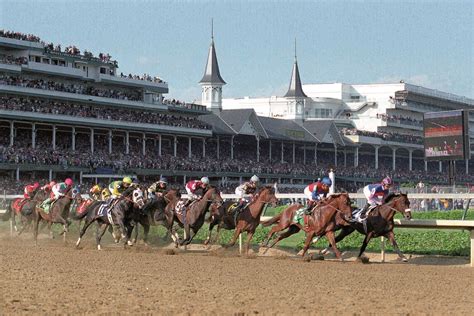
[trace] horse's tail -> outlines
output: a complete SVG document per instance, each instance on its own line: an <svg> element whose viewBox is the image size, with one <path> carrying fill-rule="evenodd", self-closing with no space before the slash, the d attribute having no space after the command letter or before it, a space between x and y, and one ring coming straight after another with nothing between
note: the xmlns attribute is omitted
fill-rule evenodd
<svg viewBox="0 0 474 316"><path fill-rule="evenodd" d="M5 213L3 214L2 219L4 221L8 221L11 217L12 212L11 203L8 203L6 209Z"/></svg>
<svg viewBox="0 0 474 316"><path fill-rule="evenodd" d="M263 226L266 227L278 222L279 221L281 217L281 213L277 215L266 221L263 221L259 223Z"/></svg>

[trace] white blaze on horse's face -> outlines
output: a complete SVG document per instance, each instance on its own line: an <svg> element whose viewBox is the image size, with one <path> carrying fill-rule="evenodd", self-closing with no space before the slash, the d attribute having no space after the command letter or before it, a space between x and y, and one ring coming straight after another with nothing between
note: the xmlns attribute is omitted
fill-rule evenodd
<svg viewBox="0 0 474 316"><path fill-rule="evenodd" d="M143 207L144 203L143 197L143 193L140 189L135 189L132 195L132 198L133 202L137 204L140 208Z"/></svg>

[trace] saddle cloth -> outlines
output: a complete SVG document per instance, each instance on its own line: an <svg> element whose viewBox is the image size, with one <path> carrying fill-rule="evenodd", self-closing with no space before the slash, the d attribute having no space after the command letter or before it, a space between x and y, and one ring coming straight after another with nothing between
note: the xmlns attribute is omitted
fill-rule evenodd
<svg viewBox="0 0 474 316"><path fill-rule="evenodd" d="M103 204L99 206L99 210L97 211L97 215L100 217L107 216L109 223L113 225L114 224L112 215L111 210L111 209L108 204L109 203L103 203Z"/></svg>

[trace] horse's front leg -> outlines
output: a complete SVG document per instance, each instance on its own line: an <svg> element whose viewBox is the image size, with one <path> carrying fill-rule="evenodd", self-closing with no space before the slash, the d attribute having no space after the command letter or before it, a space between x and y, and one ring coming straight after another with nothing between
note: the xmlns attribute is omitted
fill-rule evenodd
<svg viewBox="0 0 474 316"><path fill-rule="evenodd" d="M396 241L395 238L393 231L391 231L384 236L389 239L391 242L400 259L404 262L406 262L408 261L408 257L407 259L400 250Z"/></svg>
<svg viewBox="0 0 474 316"><path fill-rule="evenodd" d="M188 223L186 221L186 224L184 224L184 234L183 239L180 243L180 245L187 244L189 243L191 236L190 231L190 227Z"/></svg>
<svg viewBox="0 0 474 316"><path fill-rule="evenodd" d="M241 227L239 226L237 226L234 231L233 237L232 238L228 245L226 245L226 247L230 247L234 246L236 242L238 237L241 233Z"/></svg>
<svg viewBox="0 0 474 316"><path fill-rule="evenodd" d="M250 247L250 243L253 237L254 233L255 232L247 232L247 239L245 251L245 255L248 256L249 249Z"/></svg>
<svg viewBox="0 0 474 316"><path fill-rule="evenodd" d="M208 236L204 242L204 245L208 245L211 240L212 231L214 226L215 226L215 223L213 222L211 222L209 226Z"/></svg>
<svg viewBox="0 0 474 316"><path fill-rule="evenodd" d="M144 225L142 225L144 229L144 234L143 241L145 245L148 245L148 236L150 229L150 225L148 224ZM137 228L138 230L138 227Z"/></svg>
<svg viewBox="0 0 474 316"><path fill-rule="evenodd" d="M313 236L315 235L314 231L311 231L307 233L305 242L302 254L303 259L304 258L306 253L310 246L312 241Z"/></svg>
<svg viewBox="0 0 474 316"><path fill-rule="evenodd" d="M329 241L336 256L336 258L342 261L343 261L343 259L341 253L337 247L335 239L335 235L333 231L329 231L326 233L326 237Z"/></svg>

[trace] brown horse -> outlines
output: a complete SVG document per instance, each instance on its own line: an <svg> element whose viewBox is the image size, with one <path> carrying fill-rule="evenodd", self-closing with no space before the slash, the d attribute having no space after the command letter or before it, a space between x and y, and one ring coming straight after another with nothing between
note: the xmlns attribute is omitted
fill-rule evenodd
<svg viewBox="0 0 474 316"><path fill-rule="evenodd" d="M12 217L10 219L15 230L18 231L19 236L33 221L35 217L35 211L36 204L42 202L49 194L43 190L38 189L35 193L32 199L26 200L22 198L17 198L11 201L7 208L6 212L4 216L4 220L8 220L8 217ZM17 215L19 217L22 224L22 226L19 230L16 223L16 219Z"/></svg>
<svg viewBox="0 0 474 316"><path fill-rule="evenodd" d="M37 239L39 222L43 220L47 222L50 231L50 235L52 236L52 232L51 228L53 223L58 223L63 225L63 231L64 241L66 241L65 236L68 230L68 226L70 225L70 221L68 219L69 207L72 201L76 196L73 192L73 188L70 188L65 195L57 199L50 207L49 213L47 213L38 205L36 205L35 210L36 217L35 218L34 235L35 245L37 245Z"/></svg>
<svg viewBox="0 0 474 316"><path fill-rule="evenodd" d="M278 199L276 197L274 188L270 186L267 186L260 189L258 193L254 196L253 201L240 212L237 217L236 224L233 237L229 244L225 247L232 247L235 243L239 235L243 232L247 232L247 240L245 250L245 254L249 254L248 253L250 242L254 234L256 229L260 223L260 218L266 204L271 203L274 207L278 203Z"/></svg>
<svg viewBox="0 0 474 316"><path fill-rule="evenodd" d="M315 207L312 214L305 216L305 225L293 222L293 218L297 209L296 206L291 206L280 214L261 224L264 226L268 226L274 223L278 223L269 233L264 244L267 245L273 234L284 229L289 228L287 232L280 234L278 238L271 244L270 248L274 246L279 241L292 235L302 229L306 232L306 239L302 254L303 258L306 253L311 243L314 236L325 236L329 240L337 258L342 260L341 254L336 245L334 232L337 226L336 214L349 219L351 212L350 199L347 193L334 194L325 199L320 201Z"/></svg>
<svg viewBox="0 0 474 316"><path fill-rule="evenodd" d="M210 186L204 192L202 198L192 203L184 213L180 213L176 211L176 202L170 203L167 205L173 208L174 212L174 221L177 222L180 227L184 227L184 239L179 241L180 246L189 244L202 226L204 224L206 212L211 208L216 209L222 206L223 201L219 191L216 187ZM192 235L190 230L194 233Z"/></svg>
<svg viewBox="0 0 474 316"><path fill-rule="evenodd" d="M358 260L362 256L370 240L374 237L383 236L390 240L400 259L406 262L408 260L401 252L395 239L394 232L393 233L394 223L393 218L396 212L402 213L405 219L411 220L410 202L408 199L407 194L399 193L392 193L386 197L383 204L373 209L369 214L367 218L365 228L362 223L350 223L350 226L343 227L341 232L334 241L339 242L355 230L364 235L365 237L358 256Z"/></svg>
<svg viewBox="0 0 474 316"><path fill-rule="evenodd" d="M144 207L144 211L149 212L153 214L153 220L155 224L160 224L166 228L168 235L170 235L175 243L176 247L180 246L178 242L179 237L173 228L174 216L174 209L181 197L179 189L170 189L166 194L161 197L158 197L149 204Z"/></svg>

